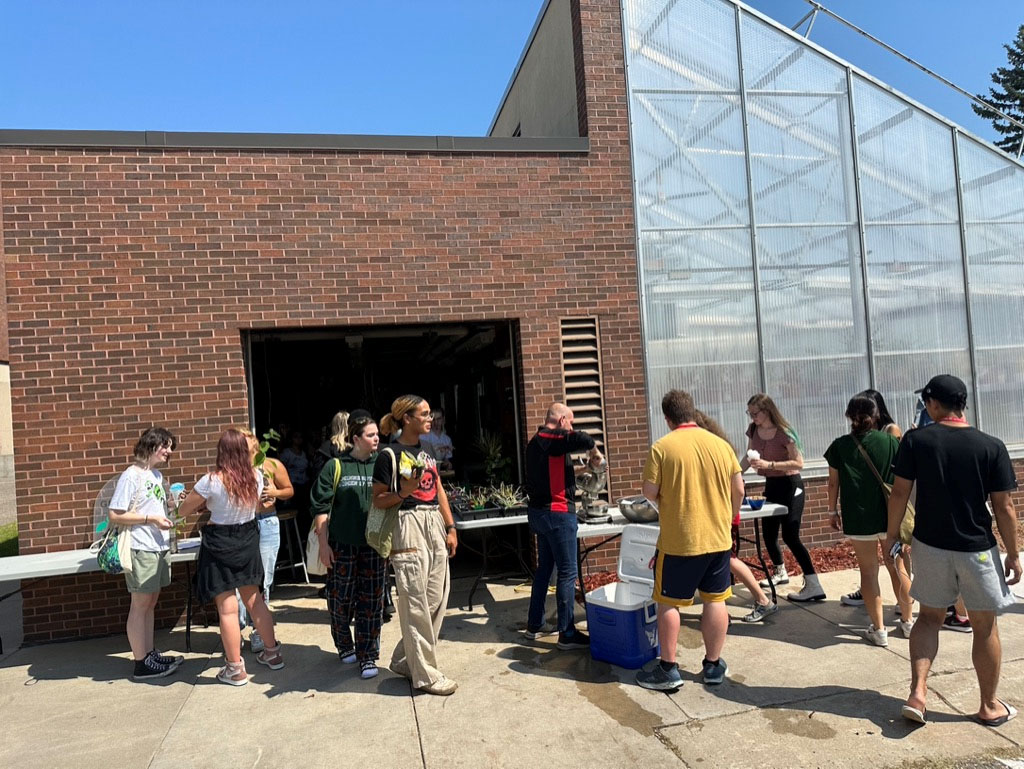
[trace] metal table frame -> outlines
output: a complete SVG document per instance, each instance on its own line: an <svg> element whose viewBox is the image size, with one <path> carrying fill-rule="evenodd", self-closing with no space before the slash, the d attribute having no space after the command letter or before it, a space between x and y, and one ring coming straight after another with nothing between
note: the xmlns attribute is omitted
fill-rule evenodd
<svg viewBox="0 0 1024 769"><path fill-rule="evenodd" d="M773 578L764 559L762 542L763 536L761 523L763 519L788 515L788 508L781 505L766 502L760 510L754 510L748 507L741 507L740 516L741 523L745 521L754 521L754 540L741 536L737 533L736 540L733 544L733 555L749 567L760 571L764 574L771 593L771 600L777 604L777 594ZM742 541L755 546L755 552L758 560L757 564L744 560L740 556L740 545Z"/></svg>
<svg viewBox="0 0 1024 769"><path fill-rule="evenodd" d="M100 571L95 554L88 548L16 556L0 559L0 581L22 581L19 587L0 596L0 601L6 600L21 592L26 586L30 586L51 576L64 576L96 572ZM193 609L193 594L191 562L197 560L199 547L195 546L169 555L169 563L185 563L188 594L186 613L186 650L191 652L191 624ZM3 653L2 638L0 638L0 654ZM188 542L194 540L182 540Z"/></svg>
<svg viewBox="0 0 1024 769"><path fill-rule="evenodd" d="M522 558L521 533L520 525L528 524L528 516L524 514L502 517L496 517L462 521L456 512L454 516L456 529L458 532L476 530L481 531L483 539L481 550L467 547L470 551L481 555L483 560L480 571L475 578L467 599L467 609L472 611L475 592L486 574L489 558L488 538L492 536L491 528L510 526L516 526L517 552L524 574L531 575L532 571ZM580 522L577 531L577 557L578 577L582 583L582 567L591 552L621 536L622 529L629 523L615 508L609 508L612 519L611 523L591 524ZM583 548L580 545L581 540L593 537L605 537L600 543Z"/></svg>

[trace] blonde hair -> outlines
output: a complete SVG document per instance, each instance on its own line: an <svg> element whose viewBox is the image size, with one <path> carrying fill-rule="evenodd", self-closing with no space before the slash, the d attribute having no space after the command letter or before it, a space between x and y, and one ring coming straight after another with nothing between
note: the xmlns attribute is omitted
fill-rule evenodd
<svg viewBox="0 0 1024 769"><path fill-rule="evenodd" d="M349 412L343 411L339 411L332 419L330 427L331 434L330 441L335 448L339 451L345 451L350 445L348 440L349 430Z"/></svg>
<svg viewBox="0 0 1024 769"><path fill-rule="evenodd" d="M383 416L379 423L379 426L382 432L390 435L394 434L403 427L403 418L426 400L416 395L410 395L399 396L392 404L390 413Z"/></svg>

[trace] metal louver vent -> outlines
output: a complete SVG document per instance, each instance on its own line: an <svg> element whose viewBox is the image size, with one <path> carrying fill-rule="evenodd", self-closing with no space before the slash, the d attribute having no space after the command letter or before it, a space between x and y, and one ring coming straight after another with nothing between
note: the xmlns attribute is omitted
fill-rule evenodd
<svg viewBox="0 0 1024 769"><path fill-rule="evenodd" d="M601 451L605 453L605 438L602 375L598 321L593 317L565 318L561 320L561 341L563 384L566 405L574 411L574 427L587 433L593 437ZM608 495L606 490L601 496Z"/></svg>

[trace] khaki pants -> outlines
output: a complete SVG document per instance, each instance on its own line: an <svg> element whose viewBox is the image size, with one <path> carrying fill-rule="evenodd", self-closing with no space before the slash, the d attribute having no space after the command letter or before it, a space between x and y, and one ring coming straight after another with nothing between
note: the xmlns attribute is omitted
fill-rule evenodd
<svg viewBox="0 0 1024 769"><path fill-rule="evenodd" d="M444 523L437 506L418 506L410 510L402 510L394 533L391 560L395 571L398 596L397 606L402 636L392 655L391 669L407 668L413 686L419 688L438 682L444 675L437 669L436 648L449 596L450 580Z"/></svg>

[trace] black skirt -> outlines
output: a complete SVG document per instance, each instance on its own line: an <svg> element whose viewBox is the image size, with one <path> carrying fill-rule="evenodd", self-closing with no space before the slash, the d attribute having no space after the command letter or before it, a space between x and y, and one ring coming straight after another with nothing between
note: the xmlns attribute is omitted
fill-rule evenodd
<svg viewBox="0 0 1024 769"><path fill-rule="evenodd" d="M262 588L264 573L259 546L259 531L257 522L253 520L243 524L221 525L207 525L202 531L202 541L198 557L196 580L196 592L199 599L205 603L212 601L219 594L250 585Z"/></svg>

